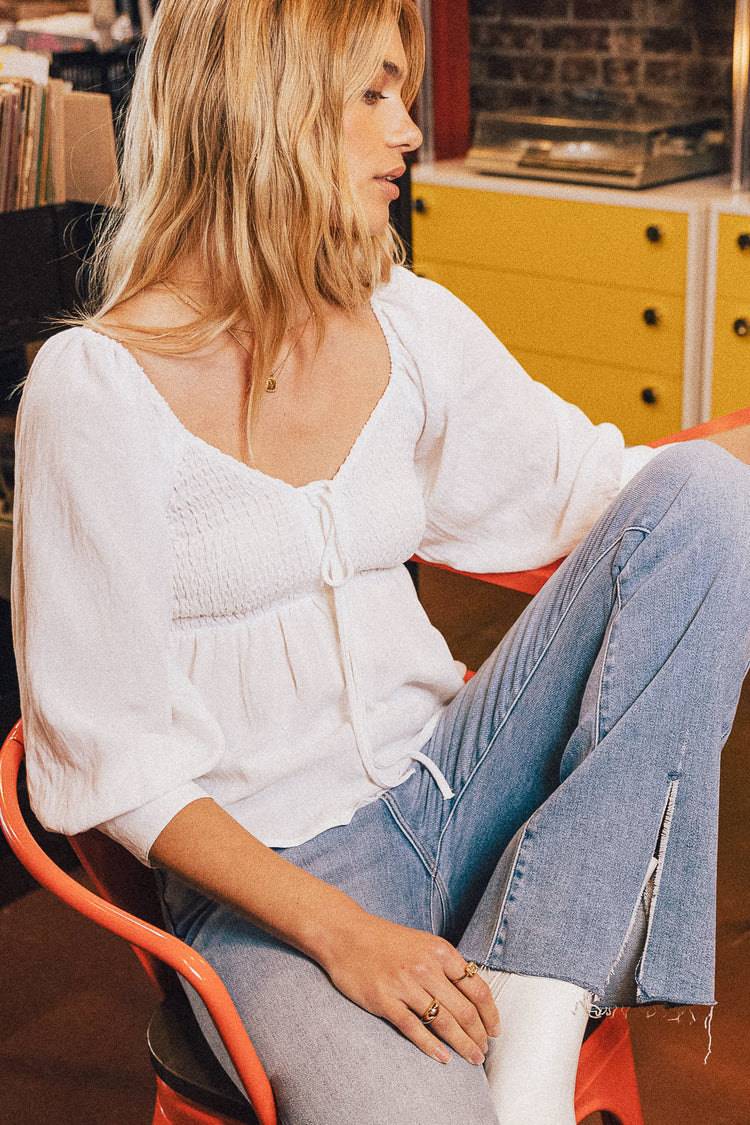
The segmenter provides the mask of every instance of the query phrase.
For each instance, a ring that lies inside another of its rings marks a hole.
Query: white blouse
[[[442,710],[462,684],[461,671],[420,605],[403,562],[412,555],[477,572],[518,570],[546,563],[570,551],[626,481],[654,454],[646,448],[627,449],[615,426],[593,426],[580,411],[530,379],[485,326],[448,291],[401,268],[371,301],[390,350],[391,374],[388,386],[335,477],[294,488],[224,454],[185,429],[126,348],[84,327],[63,331],[42,347],[24,390],[18,422],[13,613],[31,800],[43,825],[71,835],[97,825],[147,863],[150,845],[175,814],[196,798],[210,796],[268,846],[290,846],[350,820],[356,810],[406,778],[421,761],[449,800],[451,789],[422,752]]]

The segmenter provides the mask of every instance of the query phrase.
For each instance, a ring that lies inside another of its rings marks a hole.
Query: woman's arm
[[[174,551],[169,511],[174,493],[176,467],[183,456],[181,431],[165,422],[165,407],[129,354],[113,341],[78,327],[56,335],[41,348],[24,388],[17,424],[12,608],[14,641],[23,716],[28,786],[34,812],[47,829],[72,835],[100,826],[145,862],[153,840],[179,809],[205,794],[193,781],[208,772],[224,751],[223,731],[185,675],[177,676],[169,652],[174,610]]]
[[[163,829],[151,847],[150,858],[155,865],[167,868],[207,896],[226,904],[259,927],[316,960],[343,994],[368,1011],[389,1021],[425,1053],[445,1063],[450,1055],[431,1030],[470,1062],[481,1063],[487,1044],[487,1032],[497,1034],[498,1014],[486,983],[478,976],[453,983],[464,972],[465,960],[450,943],[430,933],[405,927],[369,914],[343,892],[293,865],[257,840],[209,797],[187,804]],[[443,1009],[429,1030],[419,1018],[436,998]]]

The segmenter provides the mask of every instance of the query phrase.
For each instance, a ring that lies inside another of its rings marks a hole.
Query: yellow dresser
[[[692,384],[699,382],[700,346],[693,329],[700,287],[696,285],[691,262],[699,252],[707,207],[672,193],[645,192],[636,206],[630,193],[472,176],[449,164],[415,168],[412,179],[414,271],[446,286],[475,310],[532,375],[581,408],[594,420],[618,423],[630,443],[652,440],[699,419],[690,415],[695,394]]]
[[[714,205],[710,236],[710,260],[714,272],[710,279],[707,323],[706,365],[711,374],[710,387],[710,415],[716,417],[750,405],[750,203],[728,201]]]

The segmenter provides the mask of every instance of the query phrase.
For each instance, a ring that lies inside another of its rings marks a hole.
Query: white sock
[[[500,1125],[575,1125],[574,1096],[579,1053],[587,1021],[591,994],[578,986],[559,980],[511,974],[488,969],[480,969],[480,974],[490,987],[500,1015],[500,1036],[490,1040],[485,1069]]]

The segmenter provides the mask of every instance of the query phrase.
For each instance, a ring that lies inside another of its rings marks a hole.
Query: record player
[[[640,189],[659,184],[722,172],[728,165],[729,153],[726,121],[720,116],[689,115],[647,120],[614,115],[606,119],[523,115],[509,112],[481,112],[477,119],[473,142],[466,159],[467,168],[479,173]]]

